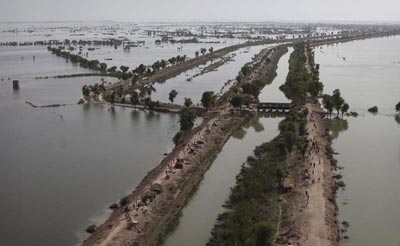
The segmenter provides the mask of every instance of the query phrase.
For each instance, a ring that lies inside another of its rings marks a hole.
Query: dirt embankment
[[[320,104],[309,97],[305,106],[308,111],[307,119],[306,123],[307,139],[309,143],[305,161],[302,156],[298,151],[291,154],[288,159],[289,171],[289,175],[286,181],[293,187],[292,191],[282,196],[283,200],[282,207],[282,217],[286,221],[281,226],[277,236],[276,245],[285,245],[289,242],[294,245],[311,246],[339,246],[339,237],[337,219],[337,207],[335,203],[335,190],[334,169],[330,154],[328,150],[331,144],[329,135],[326,131],[326,122],[324,118],[324,114]],[[311,69],[307,56],[306,70],[311,74]]]

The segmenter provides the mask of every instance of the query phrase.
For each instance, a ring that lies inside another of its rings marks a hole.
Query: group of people
[[[321,165],[321,159],[318,155],[321,149],[320,148],[320,144],[315,138],[314,140],[312,137],[307,140],[309,144],[310,147],[308,151],[308,155],[310,156],[310,163],[309,168],[305,170],[305,173],[307,177],[308,183],[309,181],[311,185],[317,182],[317,179],[319,183],[321,179],[321,177],[316,178],[315,175],[315,169],[317,165]],[[313,124],[311,130],[313,131],[317,129],[317,126],[315,122],[313,113],[311,111],[310,120]],[[305,191],[306,201],[306,206],[308,206],[308,204],[310,197],[308,190]],[[319,160],[317,161],[314,160],[316,159],[311,157],[314,152]]]

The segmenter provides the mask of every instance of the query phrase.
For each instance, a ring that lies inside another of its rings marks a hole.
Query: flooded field
[[[216,94],[226,91],[233,84],[238,73],[243,65],[252,61],[252,58],[262,50],[270,46],[253,46],[255,47],[243,48],[229,54],[222,59],[229,59],[221,66],[214,70],[204,74],[200,74],[203,69],[204,68],[212,63],[212,61],[200,67],[181,74],[178,76],[162,83],[158,83],[154,85],[156,92],[152,93],[152,99],[161,101],[162,102],[168,102],[168,93],[172,90],[176,90],[178,94],[174,102],[182,105],[185,97],[191,98],[194,104],[198,104],[204,91],[212,91]]]
[[[0,239],[3,245],[72,245],[84,236],[84,229],[90,224],[104,220],[110,211],[107,207],[132,190],[152,167],[158,165],[164,154],[173,148],[172,138],[179,128],[177,115],[152,113],[118,108],[111,110],[105,106],[75,104],[81,96],[81,87],[85,84],[90,84],[100,79],[95,77],[83,78],[34,80],[34,76],[84,71],[45,51],[28,48],[11,52],[8,48],[0,50],[0,72],[2,80],[0,84],[0,154],[1,158],[0,171],[0,190],[1,198],[0,208],[4,213],[0,225],[1,230]],[[39,105],[59,103],[68,104],[66,107],[35,109],[24,102],[29,101]],[[13,91],[11,82],[8,77],[21,79],[21,87],[19,91]],[[36,62],[32,61],[32,55],[36,55]],[[20,61],[22,55],[26,58]]]
[[[397,204],[400,202],[399,181],[397,177],[400,173],[400,125],[395,119],[395,105],[400,101],[400,85],[398,81],[400,74],[400,56],[399,37],[392,37],[339,44],[316,49],[316,62],[321,64],[320,76],[325,85],[324,92],[329,93],[339,87],[343,96],[350,105],[351,110],[358,112],[360,116],[356,118],[346,118],[344,122],[333,124],[332,129],[335,138],[333,148],[340,154],[334,157],[338,160],[338,165],[344,167],[340,172],[346,185],[345,190],[340,190],[338,194],[338,202],[341,221],[348,221],[350,226],[346,234],[350,238],[344,241],[343,245],[359,246],[364,245],[400,245],[400,238],[398,231],[400,224],[400,215]],[[379,112],[375,115],[367,112],[367,109],[375,105],[379,107]]]

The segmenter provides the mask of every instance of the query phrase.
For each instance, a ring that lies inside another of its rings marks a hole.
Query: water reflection
[[[237,129],[238,130],[233,131],[231,136],[236,139],[240,140],[244,138],[247,132],[244,128],[245,127],[241,127]]]
[[[328,119],[327,122],[328,128],[330,129],[332,138],[334,139],[338,138],[339,134],[342,132],[346,131],[348,128],[348,123],[347,119],[342,119],[336,118],[338,119]]]
[[[131,118],[133,122],[137,123],[139,119],[139,117],[141,113],[138,111],[140,110],[134,109],[131,111]]]
[[[260,120],[260,117],[256,116],[255,117],[248,119],[242,124],[242,126],[237,129],[233,132],[231,136],[236,139],[240,140],[244,138],[246,135],[248,131],[247,130],[251,128],[253,128],[255,132],[261,132],[265,130],[264,126]]]

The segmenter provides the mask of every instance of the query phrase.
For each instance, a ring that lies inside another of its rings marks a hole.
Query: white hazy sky
[[[0,21],[40,21],[49,20],[54,21],[77,20],[104,20],[127,21],[180,21],[195,20],[246,21],[292,20],[307,21],[314,21],[318,20],[327,21],[335,20],[352,21],[400,21],[400,0],[0,0]]]

